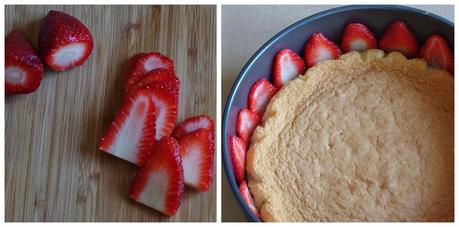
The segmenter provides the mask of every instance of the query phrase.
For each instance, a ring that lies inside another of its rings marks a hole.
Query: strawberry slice
[[[130,99],[126,100],[116,115],[114,120],[101,139],[99,145],[100,149],[111,154],[140,166],[146,159],[147,159],[155,142],[155,108],[149,93],[143,89],[139,89]]]
[[[256,127],[259,125],[261,119],[260,118],[258,114],[249,110],[245,108],[241,109],[238,115],[237,124],[237,133],[239,137],[246,141],[248,141]]]
[[[270,100],[277,92],[277,88],[268,81],[269,80],[264,79],[260,79],[253,85],[252,86],[249,92],[248,101],[248,109],[253,112],[257,113],[260,116],[262,116]]]
[[[347,25],[343,33],[341,44],[341,52],[346,53],[352,51],[363,51],[369,49],[373,49],[377,47],[377,41],[374,35],[369,28],[364,25],[360,23],[352,23]]]
[[[236,136],[231,136],[230,139],[230,153],[232,166],[235,177],[237,181],[237,182],[241,182],[244,180],[245,172],[245,162],[247,146],[247,142],[240,138]]]
[[[418,44],[416,39],[414,35],[403,21],[397,20],[390,23],[385,30],[382,35],[379,42],[379,47],[387,53],[394,51],[400,52],[408,58],[412,58],[417,56],[418,48]]]
[[[207,129],[212,132],[214,132],[214,122],[209,116],[205,115],[198,115],[200,116],[191,117],[187,119],[178,125],[174,130],[172,134],[175,138],[179,138],[183,136],[184,135],[202,128]]]
[[[137,82],[132,85],[129,90],[125,90],[125,97],[129,97],[129,95],[139,88],[150,84],[157,83],[166,82],[167,86],[172,87],[177,91],[179,90],[180,86],[180,82],[178,78],[170,71],[165,69],[159,68],[151,71],[147,73]]]
[[[338,58],[341,54],[341,51],[337,45],[331,41],[323,34],[319,32],[320,33],[315,33],[310,37],[305,45],[304,50],[304,56],[306,63],[307,67],[311,67],[316,64],[326,60]]]
[[[155,69],[161,68],[169,70],[170,72],[174,72],[174,64],[172,60],[165,56],[160,53],[152,52],[147,54],[145,53],[138,54],[132,57],[129,63],[127,76],[125,84],[125,91],[128,90],[148,72],[149,72]]]
[[[129,193],[130,198],[138,202],[151,207],[169,216],[173,216],[177,211],[180,205],[184,189],[184,174],[177,141],[171,137],[164,137],[156,144],[150,157],[142,166],[138,172],[131,186]]]
[[[240,193],[246,204],[253,213],[258,217],[259,217],[259,214],[257,210],[251,194],[248,188],[246,181],[242,181],[240,185],[239,184],[239,189]]]
[[[274,65],[273,69],[274,73],[274,83],[276,87],[280,88],[289,81],[293,79],[299,75],[301,75],[305,72],[306,68],[305,63],[301,57],[296,54],[296,53],[289,49],[283,49],[277,53],[274,61]]]
[[[213,173],[214,149],[214,142],[213,131],[204,128],[200,128],[182,136],[178,140],[184,171],[185,184],[201,191],[205,191],[209,189],[210,184],[212,183]]]
[[[444,69],[452,73],[453,73],[454,69],[454,65],[453,54],[446,41],[443,37],[437,34],[431,34],[427,39],[424,45],[420,49],[419,56],[426,59],[426,60],[431,66]]]
[[[28,39],[18,30],[12,30],[7,36],[5,40],[5,91],[7,95],[16,94],[21,94],[30,93],[36,90],[40,85],[43,75],[44,67],[39,57],[37,52]]]
[[[86,61],[93,49],[93,41],[92,36],[87,27],[74,17],[59,11],[50,11],[44,19],[41,28],[39,38],[39,51],[42,58],[47,65],[52,69],[57,71],[61,71],[81,65]]]

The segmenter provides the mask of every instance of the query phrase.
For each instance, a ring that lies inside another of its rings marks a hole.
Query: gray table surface
[[[274,35],[291,24],[304,18],[314,14],[337,6],[317,5],[294,5],[282,6],[254,5],[250,6],[224,5],[222,8],[222,104],[226,103],[226,99],[235,79],[242,68],[249,59],[255,52],[259,48]],[[222,176],[222,222],[242,222],[247,221],[230,189],[225,173],[223,171]],[[428,11],[443,17],[454,22],[454,6],[450,5],[423,5],[413,7]],[[223,113],[224,105],[221,107]]]

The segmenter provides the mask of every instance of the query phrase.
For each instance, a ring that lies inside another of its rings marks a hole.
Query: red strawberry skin
[[[253,213],[258,217],[259,217],[259,214],[257,210],[251,194],[248,188],[246,181],[242,181],[239,187],[239,190],[246,204]]]
[[[87,59],[91,53],[93,48],[93,41],[91,33],[86,26],[73,16],[57,11],[49,11],[42,24],[39,37],[39,48],[40,56],[51,69],[58,71],[62,71],[74,67],[82,65]],[[60,65],[54,61],[54,55],[60,48],[73,43],[77,43],[82,44],[85,48],[85,50],[81,57],[77,60],[68,65]]]
[[[43,76],[44,67],[38,56],[37,52],[28,39],[18,30],[12,30],[7,36],[5,40],[5,89],[6,95],[17,94],[24,94],[34,92],[39,86]],[[24,72],[21,75],[20,71]]]
[[[419,57],[424,58],[431,66],[444,69],[452,73],[454,72],[454,58],[452,52],[447,43],[445,39],[441,36],[437,34],[431,34],[427,39],[424,45],[420,48],[419,53]]]
[[[202,128],[207,129],[212,132],[214,132],[214,121],[209,116],[205,115],[199,115],[197,116],[188,118],[177,126],[174,130],[172,134],[175,138],[179,138],[187,134]]]
[[[341,51],[338,46],[327,38],[324,34],[320,33],[314,33],[308,40],[304,48],[304,56],[306,63],[307,67],[312,67],[312,66],[325,60],[334,59],[338,58],[341,54]]]
[[[261,120],[258,114],[251,111],[245,108],[241,109],[238,115],[237,124],[237,133],[239,137],[246,141],[248,141],[253,133],[255,129],[259,124]]]
[[[180,82],[178,78],[170,71],[165,69],[159,68],[146,73],[139,81],[133,84],[129,89],[130,90],[125,90],[126,97],[128,97],[136,90],[142,87],[144,87],[151,84],[158,83],[162,83],[164,82],[169,87],[175,88],[173,89],[178,92],[180,88]]]
[[[394,51],[398,51],[405,55],[408,58],[412,58],[417,56],[418,50],[418,44],[416,39],[414,35],[408,27],[402,20],[397,20],[390,23],[385,30],[381,36],[379,43],[379,47],[387,53]]]
[[[289,49],[284,49],[279,51],[276,56],[274,61],[273,72],[274,78],[274,83],[276,87],[281,88],[284,84],[298,76],[304,74],[306,68],[305,63],[301,57],[296,54],[296,53]]]
[[[260,79],[252,86],[249,92],[248,101],[248,109],[253,112],[257,113],[260,117],[264,114],[266,107],[268,104],[270,100],[277,92],[277,88],[268,81],[269,80],[264,79]]]
[[[352,23],[348,24],[344,30],[341,43],[341,52],[346,53],[352,51],[362,51],[368,49],[372,49],[377,48],[377,41],[373,33],[369,28],[364,25],[360,23]]]
[[[129,193],[130,198],[153,208],[169,216],[175,215],[180,205],[184,190],[184,173],[180,156],[178,143],[173,137],[164,137],[156,144],[150,157],[141,167],[134,180],[131,186]]]
[[[229,138],[230,146],[230,153],[232,166],[235,177],[237,182],[239,183],[243,181],[245,176],[245,162],[247,146],[247,142],[240,138],[236,136],[232,136]]]

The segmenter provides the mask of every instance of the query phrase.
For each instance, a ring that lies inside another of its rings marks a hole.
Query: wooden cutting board
[[[98,150],[98,142],[104,130],[111,122],[121,103],[123,82],[129,57],[139,52],[159,51],[174,60],[177,74],[181,82],[178,122],[195,115],[206,114],[215,118],[216,100],[216,33],[215,6],[5,6],[6,33],[17,27],[36,45],[41,21],[50,9],[63,11],[81,20],[93,34],[94,49],[90,57],[82,66],[63,72],[58,73],[47,70],[38,90],[33,94],[7,97],[5,101],[5,194],[6,221],[216,221],[215,179],[209,191],[201,192],[187,188],[178,213],[173,217],[166,217],[153,209],[130,200],[127,195],[130,184],[138,169],[134,165]]]

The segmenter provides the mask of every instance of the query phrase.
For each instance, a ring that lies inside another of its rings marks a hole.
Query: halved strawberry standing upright
[[[214,132],[214,122],[209,116],[205,115],[198,115],[200,116],[191,117],[187,119],[178,125],[177,125],[172,134],[175,138],[179,138],[191,132],[195,131],[199,129],[206,129],[212,132]]]
[[[379,47],[387,53],[394,51],[400,52],[408,58],[412,58],[417,56],[418,50],[418,44],[416,39],[414,35],[409,28],[403,21],[399,20],[395,20],[388,25],[385,30],[381,36],[379,43]]]
[[[234,174],[237,181],[239,183],[243,181],[245,176],[245,162],[247,147],[247,142],[244,140],[236,136],[232,136],[229,138],[230,150],[230,154],[231,162]]]
[[[116,115],[114,120],[102,137],[99,145],[100,149],[111,154],[140,166],[149,156],[152,148],[155,142],[155,107],[149,93],[144,89],[140,89],[125,102]]]
[[[368,27],[360,23],[350,23],[345,27],[342,38],[340,47],[342,52],[345,53],[352,51],[363,51],[369,49],[373,49],[377,47],[377,41],[373,33]]]
[[[93,49],[93,41],[92,36],[87,27],[74,17],[65,13],[57,11],[49,11],[49,12],[42,22],[39,38],[39,49],[40,55],[44,62],[52,69],[57,71],[61,71],[81,65],[86,61]]]
[[[37,52],[28,39],[18,30],[12,30],[7,36],[5,40],[5,89],[6,95],[31,93],[39,87],[43,76],[44,67],[39,57]]]
[[[274,83],[276,87],[280,88],[289,81],[293,79],[299,75],[301,75],[305,72],[306,68],[304,60],[293,51],[289,49],[283,49],[277,53],[274,61],[273,70],[273,76]]]
[[[158,83],[163,83],[170,87],[174,88],[177,92],[180,88],[180,82],[178,78],[174,75],[174,73],[168,70],[160,68],[158,68],[146,73],[141,79],[132,85],[129,89],[130,90],[125,90],[125,97],[129,97],[129,95],[137,90],[138,88],[146,86],[151,84]]]
[[[207,191],[212,182],[213,174],[214,147],[213,130],[212,131],[205,128],[200,128],[184,135],[177,139],[178,140],[184,171],[185,184],[201,191]]]
[[[237,122],[237,133],[239,137],[246,141],[248,141],[256,127],[259,125],[261,119],[260,118],[258,114],[249,110],[245,108],[241,109],[238,115]]]
[[[269,80],[264,79],[260,79],[253,85],[252,86],[249,92],[248,99],[248,109],[253,112],[257,113],[260,117],[264,114],[266,107],[268,104],[270,100],[277,92],[277,88],[268,81]]]
[[[427,39],[424,45],[420,48],[419,53],[419,57],[426,59],[429,65],[435,67],[444,69],[452,73],[454,72],[454,61],[452,52],[447,43],[445,39],[441,36],[437,34],[431,34]]]
[[[335,59],[341,55],[341,51],[338,46],[327,38],[324,34],[319,32],[320,33],[315,33],[310,37],[305,45],[304,50],[304,56],[306,63],[307,67],[311,67],[316,64],[326,60]]]
[[[157,142],[150,157],[142,166],[134,179],[129,192],[130,198],[138,202],[151,207],[169,216],[173,216],[177,211],[180,205],[184,189],[184,174],[179,151],[179,146],[177,142],[174,138],[167,136]]]
[[[258,217],[259,217],[259,214],[257,210],[251,194],[248,188],[246,181],[242,181],[240,185],[239,186],[239,190],[242,196],[242,197],[246,204],[253,213]]]

